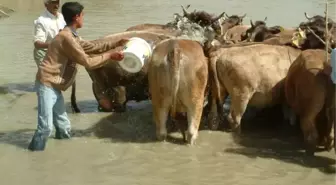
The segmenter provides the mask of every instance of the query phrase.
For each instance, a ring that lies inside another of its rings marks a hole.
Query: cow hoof
[[[78,107],[72,107],[72,112],[75,113],[80,113],[80,111]]]
[[[158,141],[162,142],[166,140],[166,135],[158,135],[157,138]]]
[[[305,152],[307,156],[314,156],[315,151],[316,147],[316,145],[308,144],[306,146]]]
[[[232,130],[235,134],[240,135],[241,135],[241,126],[239,125],[237,126],[233,129]]]
[[[198,133],[191,134],[193,133],[188,133],[187,136],[187,141],[188,145],[191,145],[192,146],[196,144],[197,134]]]
[[[321,138],[319,141],[319,145],[324,147],[325,150],[329,151],[334,147],[333,140],[334,140],[333,137],[329,136],[328,136]]]
[[[167,136],[167,132],[164,130],[157,132],[156,136],[158,141],[165,141]]]
[[[189,146],[193,146],[197,143],[195,142],[197,141],[188,139],[187,144]]]
[[[211,118],[213,117],[209,115],[208,120],[208,128],[211,130],[218,130],[219,124],[219,120],[215,118]]]
[[[185,142],[186,144],[187,140],[186,133],[184,132],[182,132],[183,142]]]
[[[306,149],[305,153],[306,153],[307,156],[314,156],[315,151],[310,149]]]

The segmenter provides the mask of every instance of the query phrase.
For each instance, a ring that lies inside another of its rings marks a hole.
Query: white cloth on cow
[[[60,12],[56,17],[47,10],[46,10],[35,20],[34,21],[34,42],[38,41],[45,42],[49,42],[58,34],[60,29],[63,29],[66,25],[63,15]],[[46,53],[47,49],[38,49],[34,48],[34,59],[37,65],[38,66],[43,59]]]
[[[332,66],[331,78],[334,84],[336,84],[336,49],[334,49],[336,48],[332,49],[331,58],[331,68]]]

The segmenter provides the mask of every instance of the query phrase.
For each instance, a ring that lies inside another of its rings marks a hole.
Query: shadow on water
[[[148,143],[157,142],[155,134],[155,125],[153,122],[152,113],[151,109],[145,109],[141,110],[131,110],[124,113],[113,113],[106,117],[100,120],[90,128],[88,130],[96,136],[96,137],[104,139],[110,139],[111,142],[121,142],[144,143]],[[170,118],[167,122],[167,127],[168,133],[167,141],[176,144],[185,144],[182,139],[182,137],[175,137],[169,134],[174,132],[178,132],[174,124],[172,124]]]
[[[30,82],[25,82],[27,83],[12,83],[2,84],[0,87],[0,94],[7,94],[11,93],[18,94],[24,92],[35,92],[34,87],[34,83]]]
[[[4,132],[0,132],[0,142],[3,143],[13,145],[18,147],[19,148],[23,148],[23,149],[27,148],[27,147],[32,136],[34,131],[33,129],[20,129],[20,130]]]
[[[314,156],[310,156],[306,155],[303,144],[302,134],[298,125],[294,126],[295,127],[285,124],[279,117],[280,107],[276,107],[271,110],[264,110],[256,113],[256,117],[254,119],[244,120],[242,127],[242,135],[239,136],[232,133],[233,141],[240,147],[236,148],[226,148],[224,152],[242,155],[252,158],[266,158],[279,160],[285,162],[299,165],[311,168],[315,168],[326,174],[335,174],[336,170],[334,165],[336,161],[334,159],[319,155],[319,152],[323,151],[323,149],[318,149]],[[267,118],[263,117],[262,115],[268,115]],[[329,152],[334,152],[333,150]]]
[[[86,100],[76,101],[77,105],[80,110],[80,112],[81,114],[86,113],[91,113],[98,112],[98,106],[97,102],[94,98],[94,96],[92,100]],[[71,102],[65,102],[65,105],[67,109],[67,113],[68,112],[74,113],[71,107]]]

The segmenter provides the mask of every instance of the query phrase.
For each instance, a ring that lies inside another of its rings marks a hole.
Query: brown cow
[[[178,119],[176,115],[178,113],[186,113],[187,115],[188,125],[187,138],[186,138],[184,129],[180,127],[184,140],[188,139],[188,143],[192,145],[194,144],[198,134],[198,130],[201,119],[205,93],[208,77],[208,61],[203,52],[202,46],[196,41],[180,39],[169,39],[163,41],[157,45],[153,52],[152,58],[149,64],[148,69],[149,90],[151,95],[153,108],[153,116],[156,126],[156,135],[158,140],[164,140],[167,135],[166,124],[169,112],[170,112],[172,119]]]
[[[306,146],[306,153],[314,155],[316,145],[323,144],[329,151],[332,147],[332,143],[331,130],[334,124],[335,119],[334,115],[335,109],[335,102],[332,100],[335,93],[335,89],[330,77],[330,73],[325,71],[330,71],[330,62],[327,63],[325,50],[318,50],[320,49],[313,50],[309,49],[302,52],[300,56],[296,59],[289,69],[288,73],[285,79],[285,93],[286,101],[296,114],[299,116],[301,129],[303,133]]]
[[[286,75],[290,65],[297,57],[301,52],[301,50],[286,46],[271,45],[260,43],[242,43],[237,45],[222,46],[209,51],[210,62],[211,94],[209,101],[211,109],[208,117],[210,129],[217,129],[219,124],[218,113],[222,113],[223,104],[228,94],[231,98],[230,112],[228,116],[228,120],[232,129],[240,133],[240,125],[241,119],[246,109],[247,104],[258,108],[263,108],[280,103],[280,82]]]
[[[247,30],[246,31],[245,35],[243,35],[241,39],[248,42],[262,42],[268,39],[274,38],[274,37],[278,38],[278,43],[280,43],[284,44],[290,42],[293,36],[297,29],[295,28],[284,28],[280,26],[276,26],[268,27],[265,22],[266,19],[267,21],[267,16],[264,21],[256,21],[254,24],[251,19],[250,21],[251,27]]]
[[[95,97],[98,102],[101,98],[106,98],[110,99],[110,106],[106,107],[99,105],[99,108],[103,111],[114,111],[121,112],[125,111],[127,101],[132,100],[140,101],[143,100],[147,100],[148,98],[147,85],[148,87],[147,78],[147,69],[146,64],[140,72],[136,73],[129,73],[124,70],[120,67],[118,63],[111,63],[103,67],[93,70],[87,70],[93,82],[92,86]],[[154,45],[162,40],[172,37],[171,36],[143,31],[131,31],[129,32],[124,32],[111,35],[92,41],[93,42],[98,42],[102,40],[113,40],[117,41],[123,38],[139,37],[144,39]],[[71,101],[73,106],[77,106],[75,100],[75,93],[77,89],[73,88],[71,96]],[[91,55],[100,54],[98,53],[92,53],[87,50],[89,49],[83,48],[87,53]]]

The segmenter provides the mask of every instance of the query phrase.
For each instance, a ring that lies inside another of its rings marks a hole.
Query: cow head
[[[126,94],[126,88],[123,86],[119,86],[115,87],[109,88],[102,94],[105,94],[105,98],[101,99],[98,100],[96,95],[98,93],[102,93],[100,92],[95,92],[97,91],[94,86],[93,92],[95,96],[98,101],[100,111],[107,112],[125,112],[126,110],[126,105],[127,101]]]
[[[217,35],[216,31],[214,27],[214,24],[218,23],[218,19],[222,16],[222,14],[218,16],[213,18],[208,14],[204,12],[196,12],[188,13],[182,6],[184,13],[183,18],[179,17],[180,19],[177,24],[176,28],[180,31],[181,35],[178,37],[184,39],[189,39],[197,41],[203,45],[206,41],[211,40]]]
[[[181,33],[180,37],[179,35],[178,37],[182,39],[188,39],[197,41],[202,44],[203,44],[208,40],[213,38],[216,34],[212,27],[210,26],[201,27],[201,26],[188,20],[184,19],[185,20],[181,20],[178,24],[178,29]]]
[[[247,29],[245,34],[243,35],[242,36],[242,40],[245,40],[251,42],[261,42],[265,40],[282,31],[284,29],[280,26],[267,27],[266,24],[267,17],[265,17],[264,21],[256,21],[254,24],[251,19],[250,21],[251,27],[248,29]]]
[[[245,19],[246,14],[245,14],[241,16],[236,15],[228,16],[225,12],[224,15],[225,17],[220,18],[218,22],[219,22],[221,30],[221,35],[224,35],[227,31],[228,30],[233,27],[237,25],[241,25],[243,21],[244,17]]]
[[[335,43],[336,25],[334,21],[329,18],[328,17],[328,22],[327,26],[328,30],[326,28],[326,24],[325,17],[318,15],[311,17],[306,13],[304,13],[304,14],[308,21],[304,22],[302,22],[299,26],[300,30],[302,30],[300,34],[296,34],[293,38],[293,43],[298,47],[304,49],[324,49],[325,47],[324,40],[328,40],[332,48],[336,47],[335,46]]]
[[[221,28],[218,20],[222,18],[224,16],[225,12],[222,13],[216,16],[214,15],[212,15],[204,11],[196,11],[196,10],[190,13],[182,6],[181,5],[183,12],[183,16],[187,18],[192,22],[198,24],[202,27],[204,27],[211,26],[214,31],[218,34],[222,33],[221,32]]]
[[[305,12],[304,13],[305,16],[308,21],[304,22],[301,23],[300,26],[301,29],[307,26],[313,26],[311,25],[318,26],[322,26],[320,27],[324,26],[325,28],[325,17],[324,17],[320,15],[310,16]],[[335,22],[332,19],[328,18],[328,24],[331,24]]]
[[[178,13],[174,13],[173,16],[174,17],[173,21],[166,24],[168,26],[174,27],[176,28],[178,22],[183,19],[183,15],[181,15]],[[187,5],[185,9],[183,6],[182,6],[184,10],[188,9],[190,6],[191,5]]]

